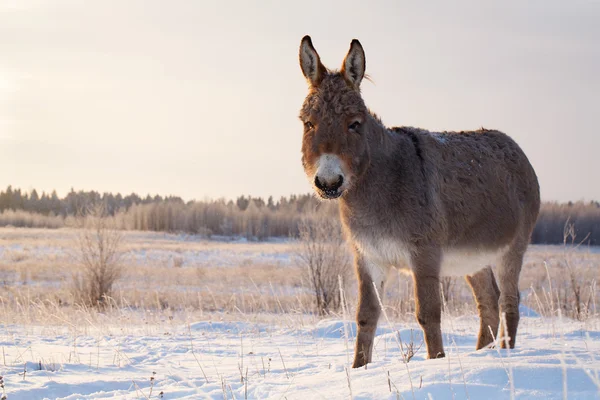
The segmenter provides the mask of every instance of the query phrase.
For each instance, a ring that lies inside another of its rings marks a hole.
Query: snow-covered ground
[[[178,325],[165,321],[164,325],[148,326],[106,325],[68,328],[4,326],[0,339],[3,360],[0,366],[8,399],[278,399],[510,399],[600,399],[600,321],[577,322],[539,317],[522,317],[517,346],[513,351],[490,349],[475,351],[477,320],[473,317],[444,317],[443,328],[447,358],[426,361],[423,345],[409,363],[403,363],[397,333],[405,346],[412,339],[417,347],[422,341],[421,331],[415,324],[380,322],[373,362],[368,368],[350,369],[355,324],[341,320],[325,320],[308,324],[293,316],[277,316],[270,322],[218,321],[214,320]]]
[[[393,321],[391,327],[383,318],[380,322],[373,363],[358,370],[351,369],[355,328],[352,317],[320,320],[312,315],[310,289],[302,281],[302,270],[295,264],[299,243],[280,239],[257,243],[228,238],[207,239],[193,236],[142,232],[125,232],[125,275],[117,284],[115,307],[105,312],[81,309],[69,303],[69,278],[73,273],[74,232],[68,229],[56,230],[1,228],[0,237],[0,370],[7,399],[311,399],[553,399],[600,399],[600,325],[597,283],[600,248],[565,249],[561,246],[530,246],[521,276],[522,317],[515,350],[492,349],[474,351],[478,322],[470,292],[460,279],[450,287],[450,303],[444,307],[443,328],[447,358],[426,361],[424,344],[408,364],[403,362],[398,331],[404,346],[412,340],[418,348],[423,336],[408,306],[412,303],[410,278],[397,276],[389,285],[384,303]],[[580,286],[583,322],[557,317],[559,309],[573,308],[573,282]],[[349,314],[353,314],[355,283],[350,280],[345,295],[349,295]],[[567,261],[574,274],[567,275]]]

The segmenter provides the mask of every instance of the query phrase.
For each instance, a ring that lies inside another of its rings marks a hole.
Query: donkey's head
[[[356,39],[351,42],[350,49],[339,72],[329,70],[322,64],[309,36],[302,39],[299,51],[299,60],[302,71],[309,83],[310,88],[300,113],[300,118],[304,124],[304,132],[302,148],[302,160],[305,171],[316,191],[322,198],[333,199],[339,197],[362,175],[369,163],[369,152],[365,126],[368,120],[369,113],[360,95],[360,84],[365,72],[365,56],[362,46]]]

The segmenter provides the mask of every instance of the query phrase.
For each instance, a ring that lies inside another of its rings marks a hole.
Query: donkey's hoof
[[[445,352],[441,351],[443,352],[438,352],[437,354],[433,356],[430,356],[427,358],[432,359],[445,358]]]

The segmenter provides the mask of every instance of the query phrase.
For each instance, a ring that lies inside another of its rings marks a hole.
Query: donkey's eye
[[[348,129],[352,131],[356,131],[358,130],[360,126],[360,122],[358,121],[353,121],[348,127]]]
[[[314,125],[310,122],[308,121],[304,123],[305,129],[308,130],[312,130],[314,127]]]

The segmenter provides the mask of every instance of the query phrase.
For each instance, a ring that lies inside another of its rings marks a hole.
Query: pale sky
[[[463,2],[334,1],[103,1],[0,0],[0,189],[10,184],[28,190],[57,190],[62,196],[72,187],[77,189],[145,194],[180,195],[186,200],[219,197],[234,198],[242,194],[277,197],[311,190],[300,164],[302,125],[296,117],[308,89],[298,65],[298,46],[303,35],[310,34],[325,66],[338,69],[353,37],[360,40],[366,52],[367,72],[375,83],[363,82],[362,90],[366,103],[388,126],[407,125],[433,130],[466,130],[484,127],[502,130],[512,136],[524,149],[537,172],[544,200],[600,200],[600,1]]]

